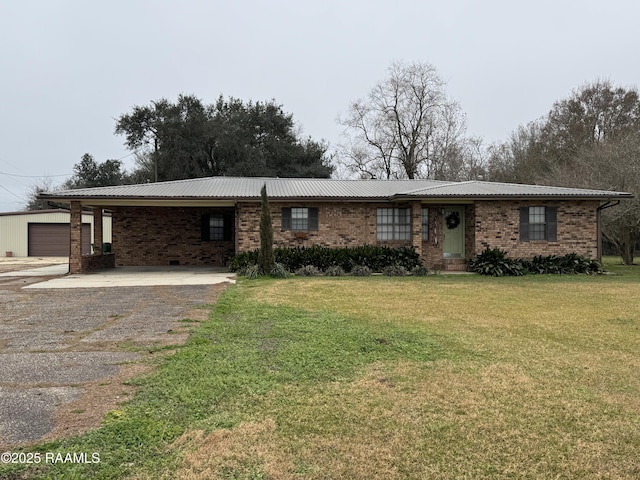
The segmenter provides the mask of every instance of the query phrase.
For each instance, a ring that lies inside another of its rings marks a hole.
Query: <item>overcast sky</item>
[[[388,1],[222,0],[111,0],[105,3],[76,0],[1,0],[0,9],[0,212],[23,209],[29,188],[46,177],[60,184],[85,152],[91,153],[97,161],[120,158],[129,169],[133,162],[120,137],[114,136],[115,119],[133,107],[164,97],[174,101],[180,93],[193,94],[210,104],[221,94],[254,101],[277,100],[308,136],[337,145],[342,131],[335,119],[346,111],[350,101],[365,96],[394,60],[432,63],[447,83],[447,90],[467,115],[468,133],[483,138],[486,144],[503,140],[517,127],[546,114],[553,104],[587,82],[605,78],[622,87],[637,87],[640,78],[639,37],[640,2],[629,0],[543,0],[524,2],[516,0],[394,0]]]

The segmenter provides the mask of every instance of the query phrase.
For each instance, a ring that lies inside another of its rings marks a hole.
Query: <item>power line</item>
[[[66,177],[72,175],[71,173],[66,174],[52,175],[22,175],[12,174],[0,171],[0,174],[12,177],[27,178],[33,178],[54,177]]]
[[[126,155],[121,157],[117,159],[118,161],[124,159],[133,155],[139,152],[143,147],[140,148],[135,150]]]
[[[1,188],[13,196],[17,198],[22,202],[24,202],[24,198],[19,197],[18,195],[12,192],[5,187],[1,185],[0,184],[0,188]]]

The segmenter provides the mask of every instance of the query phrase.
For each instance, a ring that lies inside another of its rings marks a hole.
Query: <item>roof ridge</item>
[[[605,190],[583,187],[578,187],[560,186],[552,185],[530,184],[523,183],[505,182],[496,182],[479,180],[471,181],[472,182],[484,184],[505,185],[522,187],[522,186],[538,188],[555,189],[568,189],[581,190],[604,191],[608,191],[610,190]]]
[[[438,184],[407,191],[405,192],[401,192],[398,194],[407,195],[412,194],[412,193],[424,191],[451,185],[456,184],[467,183],[465,182],[445,181],[425,179],[426,180],[432,182],[443,182]]]

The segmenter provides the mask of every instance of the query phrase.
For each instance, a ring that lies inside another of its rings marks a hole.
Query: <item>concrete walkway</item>
[[[11,271],[0,273],[0,277],[39,277],[63,275],[68,274],[68,264],[64,263],[64,264],[51,265],[42,267],[29,268],[21,270]]]

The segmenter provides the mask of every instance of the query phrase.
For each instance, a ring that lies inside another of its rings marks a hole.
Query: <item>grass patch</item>
[[[222,294],[210,318],[150,376],[136,380],[142,390],[125,408],[109,413],[102,428],[78,438],[35,447],[31,451],[100,451],[101,464],[41,466],[26,473],[25,478],[345,478],[638,478],[640,474],[640,318],[640,277],[626,267],[620,276],[539,276],[495,279],[477,276],[307,278],[242,281]],[[19,472],[0,466],[0,476]]]
[[[640,278],[640,265],[637,258],[634,265],[626,266],[622,264],[621,257],[617,256],[604,256],[602,262],[604,266],[606,271],[613,273],[629,277],[633,277]]]

